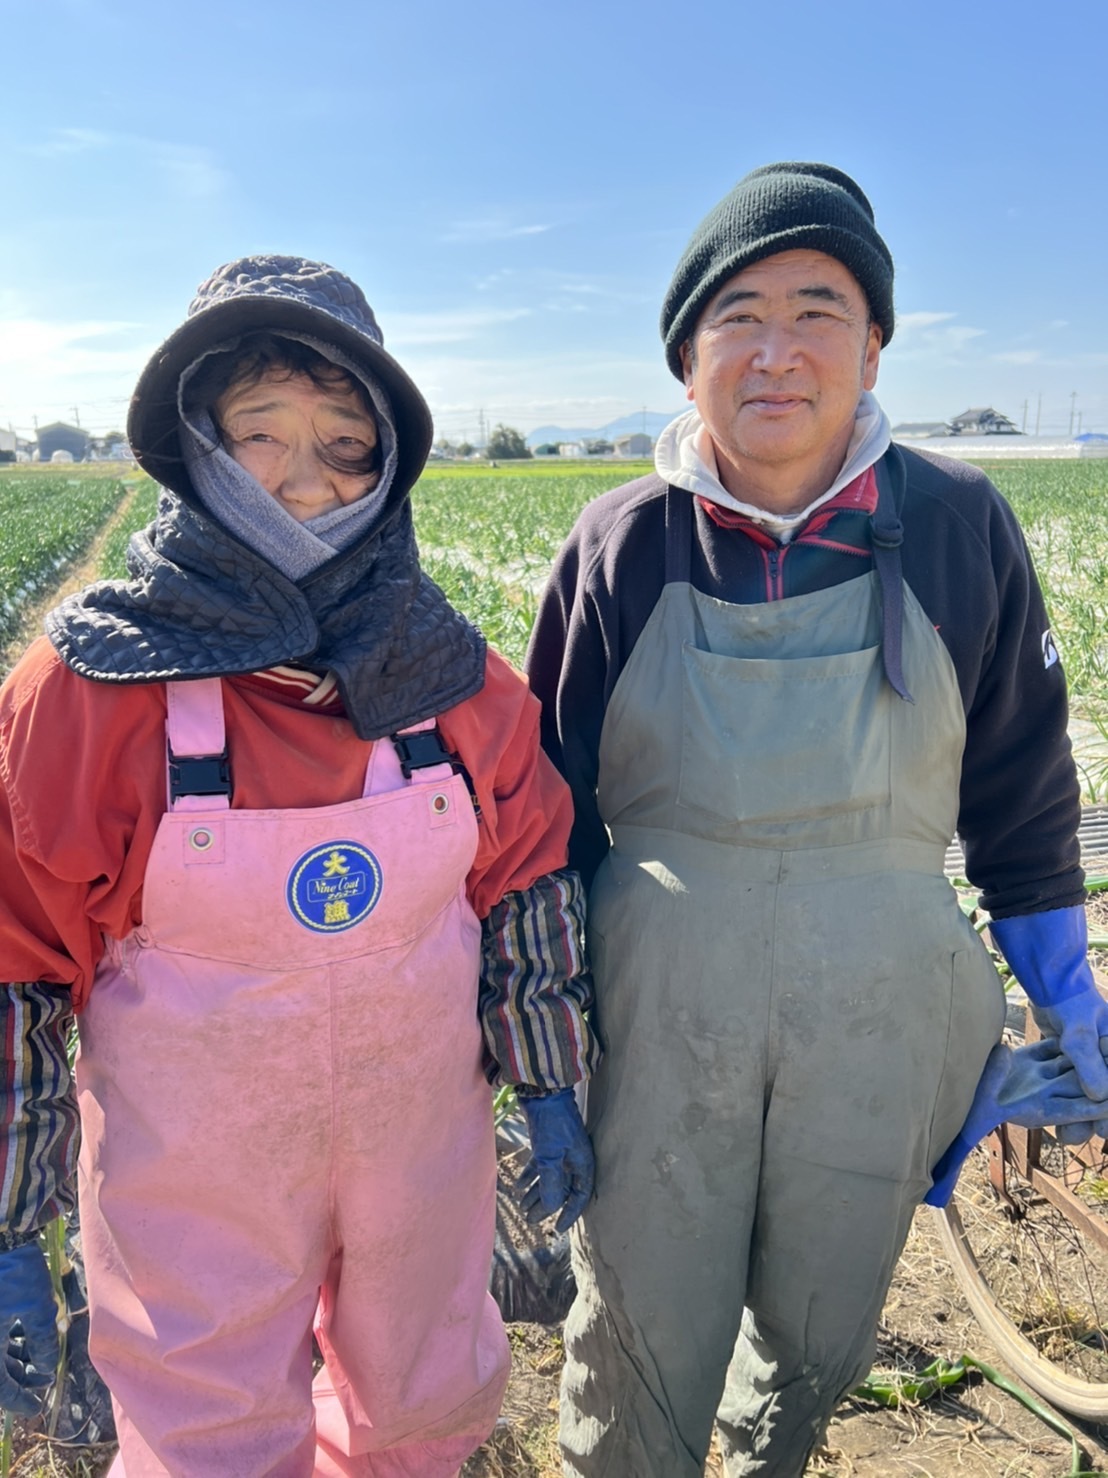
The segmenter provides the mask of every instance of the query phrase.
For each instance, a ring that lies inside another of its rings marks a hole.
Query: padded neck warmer
[[[409,503],[405,496],[369,537],[297,585],[237,540],[208,515],[164,491],[155,524],[133,537],[128,551],[129,581],[102,581],[63,601],[46,619],[46,633],[66,664],[81,676],[104,682],[151,682],[245,673],[287,662],[334,673],[349,717],[358,736],[372,740],[440,713],[478,692],[484,681],[485,640],[419,569]]]

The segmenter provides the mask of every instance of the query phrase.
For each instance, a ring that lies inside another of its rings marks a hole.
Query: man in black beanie
[[[879,1312],[917,1204],[949,1195],[960,1158],[989,1124],[998,1081],[1008,1081],[1002,984],[942,871],[955,830],[1002,946],[1060,1042],[1080,1118],[1108,1095],[1097,1002],[1085,958],[1078,787],[1066,733],[1066,686],[1026,548],[1011,511],[980,471],[894,445],[874,393],[880,352],[894,334],[893,263],[864,192],[838,168],[790,161],[751,172],[699,225],[678,265],[661,314],[666,358],[693,405],[658,440],[655,473],[605,495],[586,508],[556,563],[531,642],[528,673],[544,707],[544,744],[574,790],[576,821],[570,860],[590,884],[590,945],[606,1059],[589,1086],[587,1117],[597,1156],[596,1190],[574,1251],[579,1294],[566,1326],[561,1432],[566,1472],[582,1478],[696,1478],[717,1420],[729,1476],[801,1474],[838,1401],[868,1370]],[[1042,1106],[1034,1083],[1024,1107],[1032,1120]]]

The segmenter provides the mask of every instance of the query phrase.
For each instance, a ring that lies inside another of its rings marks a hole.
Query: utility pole
[[[71,408],[74,418],[74,422],[77,428],[80,429],[79,411],[76,406]]]
[[[1071,407],[1069,429],[1069,435],[1072,439],[1074,432],[1075,405],[1077,396],[1077,391],[1071,392]]]
[[[1077,417],[1077,436],[1080,438],[1082,426],[1082,418],[1083,412],[1078,410]]]
[[[478,418],[479,428],[478,432],[479,438],[479,444],[483,447],[487,447],[487,440],[485,428],[485,416],[483,408],[478,412]]]
[[[1021,423],[1021,432],[1026,433],[1028,407],[1028,402],[1026,398],[1023,404],[1023,409]]]

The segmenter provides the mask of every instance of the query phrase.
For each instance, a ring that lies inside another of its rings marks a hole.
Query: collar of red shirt
[[[874,467],[867,468],[831,499],[816,509],[806,523],[797,530],[791,542],[819,533],[826,528],[836,513],[845,510],[860,510],[872,515],[877,505],[878,492]],[[723,528],[742,530],[760,543],[778,543],[764,527],[748,515],[722,506],[699,494],[697,500],[714,523]]]

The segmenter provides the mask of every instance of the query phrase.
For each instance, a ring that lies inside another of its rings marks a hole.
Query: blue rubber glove
[[[928,1205],[945,1206],[950,1199],[963,1162],[975,1145],[1003,1121],[1029,1128],[1067,1125],[1074,1136],[1069,1142],[1080,1143],[1089,1138],[1108,1111],[1108,1103],[1093,1101],[1084,1095],[1075,1069],[1054,1039],[1047,1038],[1015,1050],[999,1043],[989,1055],[965,1124],[933,1170],[933,1186],[923,1199]]]
[[[1097,990],[1087,958],[1088,942],[1085,908],[1076,906],[992,921],[989,932],[1032,1003],[1033,1014],[1044,1035],[1055,1037],[1076,1071],[1085,1095],[1092,1100],[1108,1100],[1108,1065],[1100,1047],[1100,1037],[1108,1037],[1108,1004]]]
[[[526,1117],[531,1145],[531,1156],[518,1181],[524,1190],[519,1203],[532,1223],[561,1211],[555,1226],[558,1232],[564,1232],[578,1219],[591,1196],[594,1184],[595,1164],[592,1145],[581,1118],[572,1089],[565,1089],[546,1096],[520,1099]]]
[[[1056,1138],[1060,1143],[1071,1146],[1078,1146],[1093,1138],[1108,1140],[1108,1114],[1091,1122],[1077,1122],[1055,1125]],[[1108,1038],[1101,1038],[1101,1049],[1108,1061]]]
[[[59,1356],[57,1321],[58,1310],[44,1256],[37,1240],[0,1253],[0,1335],[6,1342],[4,1364],[0,1371],[0,1410],[28,1416],[38,1415],[45,1390],[53,1381]]]

